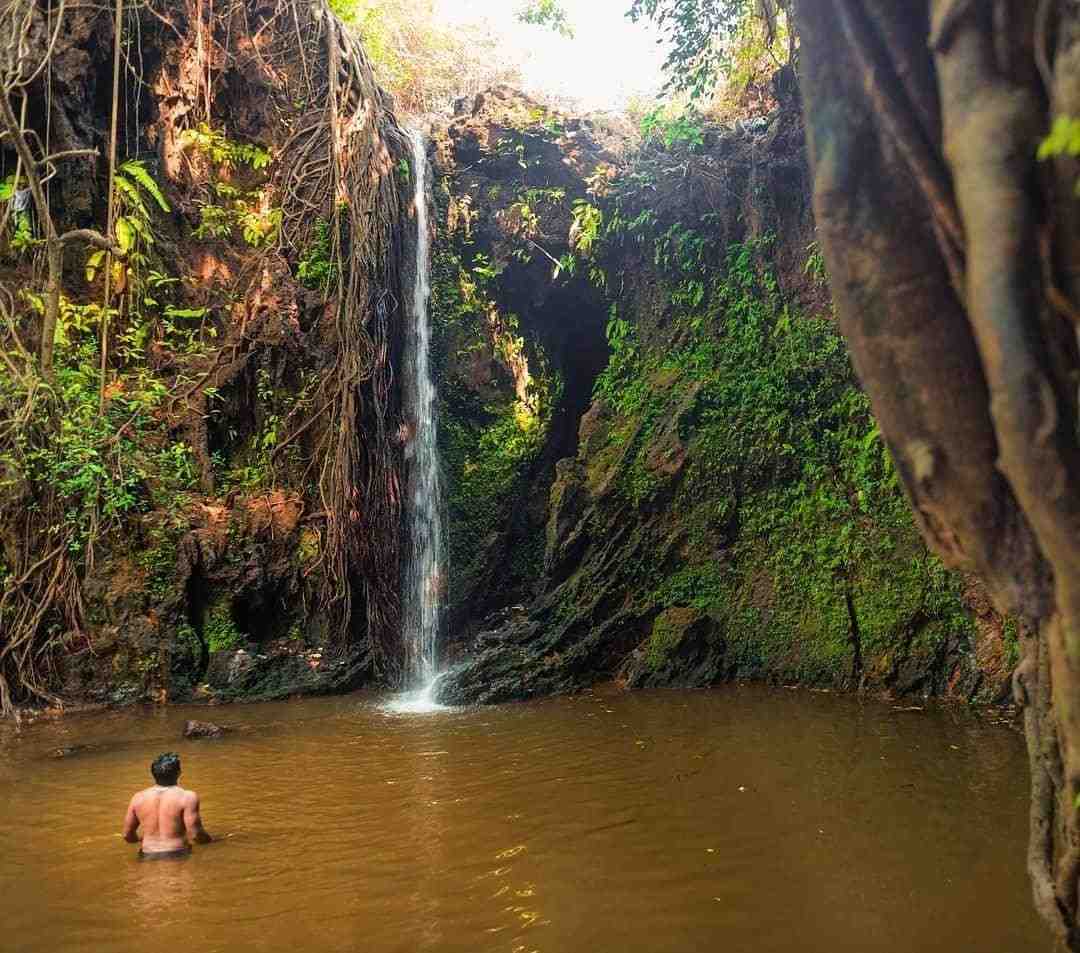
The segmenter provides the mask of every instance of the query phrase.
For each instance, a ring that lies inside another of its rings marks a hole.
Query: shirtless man
[[[130,843],[140,843],[140,857],[153,859],[186,856],[190,851],[190,842],[206,844],[213,838],[203,828],[199,810],[199,798],[195,792],[183,789],[177,783],[181,768],[179,756],[171,752],[160,755],[150,766],[156,785],[134,794],[128,807],[123,828],[123,838]]]

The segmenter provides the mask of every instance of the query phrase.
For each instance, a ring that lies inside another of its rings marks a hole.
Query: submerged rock
[[[55,748],[51,751],[49,756],[54,759],[61,759],[74,757],[87,752],[93,750],[94,746],[86,744],[75,744]]]
[[[211,738],[218,738],[224,735],[229,729],[213,723],[195,720],[189,720],[184,724],[183,736],[190,739]]]

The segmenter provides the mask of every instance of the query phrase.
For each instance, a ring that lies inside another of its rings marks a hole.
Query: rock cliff
[[[599,123],[565,117],[503,90],[477,98],[445,130],[445,257],[452,262],[438,320],[473,330],[444,338],[447,430],[465,437],[449,448],[456,553],[469,569],[463,580],[455,563],[454,631],[466,656],[440,684],[445,701],[498,701],[577,689],[616,677],[629,686],[706,685],[736,677],[1001,701],[1018,651],[1015,626],[997,616],[972,581],[946,571],[920,544],[885,448],[831,318],[826,276],[815,241],[799,108],[789,100],[766,119],[729,127],[675,128],[629,152]],[[551,396],[549,414],[534,431],[522,426],[513,360],[498,361],[497,332],[501,326],[520,336],[515,353]],[[483,424],[455,398],[465,392],[488,416]],[[511,453],[522,434],[533,434],[528,454]],[[479,534],[467,511],[489,521]],[[479,289],[462,298],[450,287]]]

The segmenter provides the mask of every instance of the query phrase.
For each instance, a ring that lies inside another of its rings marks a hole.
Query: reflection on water
[[[218,717],[238,729],[218,742],[179,741],[186,710],[120,713],[0,730],[0,876],[4,945],[21,953],[134,953],[164,947],[195,953],[290,950],[299,953],[546,953],[748,951],[1043,953],[1050,943],[1032,911],[1024,872],[1027,763],[1018,736],[957,713],[899,713],[851,698],[733,686],[718,692],[602,694],[491,709],[391,715],[375,699],[349,698],[221,709]],[[139,863],[117,834],[130,792],[147,784],[149,760],[170,747],[184,759],[183,783],[200,791],[207,827],[220,839],[182,862]],[[77,757],[54,760],[52,749],[88,745]]]
[[[122,866],[125,884],[125,891],[132,901],[130,913],[135,929],[141,933],[150,933],[162,915],[170,919],[190,915],[198,873],[192,857],[127,863]]]

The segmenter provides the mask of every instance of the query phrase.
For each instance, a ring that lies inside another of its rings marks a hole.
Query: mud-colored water
[[[1048,935],[1032,913],[1024,871],[1027,766],[1018,735],[957,713],[896,713],[884,705],[829,695],[735,687],[708,693],[601,694],[524,705],[423,715],[388,715],[371,699],[351,698],[216,709],[209,714],[238,730],[221,741],[177,741],[188,711],[124,712],[0,730],[0,949],[14,953],[145,953],[150,950],[317,953],[513,953],[689,953],[693,951],[837,953],[1049,953]],[[129,793],[149,783],[148,761],[168,748],[181,752],[185,783],[201,792],[206,827],[221,839],[180,862],[140,863],[118,834]],[[52,759],[51,749],[79,744],[92,746],[72,758]]]

